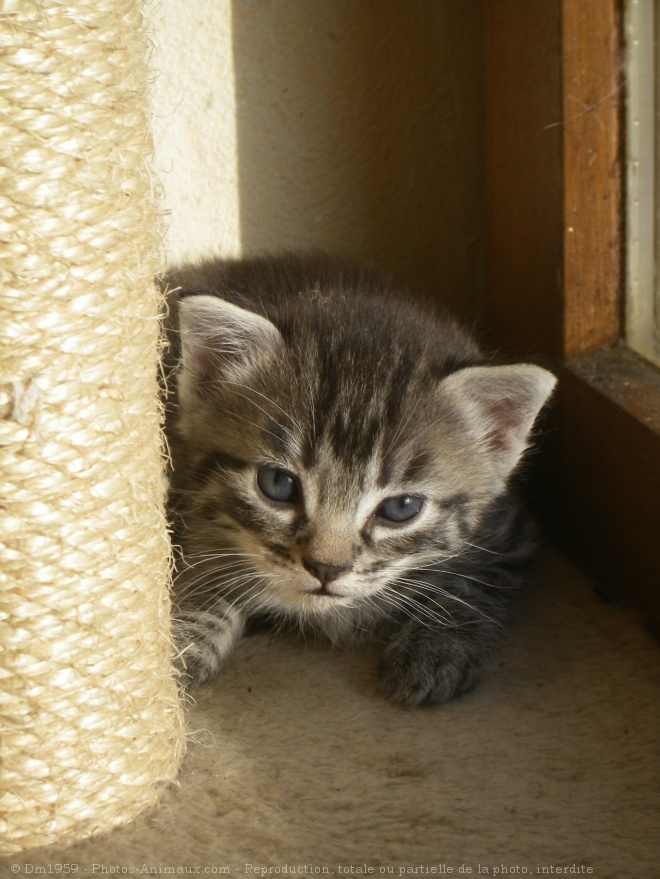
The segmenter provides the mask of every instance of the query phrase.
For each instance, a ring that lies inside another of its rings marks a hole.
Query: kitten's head
[[[408,305],[365,299],[307,298],[269,318],[210,295],[191,295],[179,300],[181,363],[178,379],[178,437],[174,444],[175,489],[186,528],[180,536],[191,582],[218,585],[228,597],[241,597],[259,610],[316,614],[385,596],[412,569],[433,565],[462,551],[484,512],[500,494],[523,452],[532,424],[554,385],[554,378],[539,366],[485,366],[472,342],[452,325],[434,322]]]

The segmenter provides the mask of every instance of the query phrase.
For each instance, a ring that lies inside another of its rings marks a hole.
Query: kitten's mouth
[[[305,590],[305,594],[309,595],[318,596],[322,596],[334,598],[339,598],[343,597],[341,594],[331,591],[326,583],[322,583],[318,588],[310,590]]]

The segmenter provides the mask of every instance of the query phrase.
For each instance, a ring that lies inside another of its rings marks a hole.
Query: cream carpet
[[[409,711],[388,704],[375,693],[374,655],[344,653],[259,635],[244,641],[220,680],[199,692],[189,714],[192,741],[178,787],[167,792],[160,808],[123,829],[68,847],[51,847],[0,861],[0,877],[60,873],[62,864],[78,865],[78,875],[315,875],[327,868],[334,875],[502,876],[517,875],[589,875],[603,879],[652,879],[660,876],[660,649],[630,612],[600,600],[591,584],[555,553],[548,552],[538,567],[534,586],[490,675],[476,692],[448,706]]]

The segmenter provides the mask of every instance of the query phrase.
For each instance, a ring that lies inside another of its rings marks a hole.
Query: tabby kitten
[[[337,643],[368,632],[383,644],[380,677],[383,692],[405,705],[445,701],[470,689],[477,682],[511,612],[533,550],[533,529],[510,484],[537,415],[556,384],[552,374],[534,365],[491,365],[468,335],[449,318],[436,316],[369,272],[324,258],[289,256],[225,262],[214,260],[173,270],[162,282],[170,290],[168,430],[172,453],[171,506],[175,543],[179,548],[175,586],[177,662],[187,685],[194,686],[213,678],[250,621],[288,622],[304,632],[324,634]]]

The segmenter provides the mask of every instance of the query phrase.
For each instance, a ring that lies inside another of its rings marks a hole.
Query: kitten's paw
[[[173,620],[173,638],[175,647],[174,666],[178,673],[181,685],[186,689],[191,689],[209,681],[218,673],[223,662],[243,633],[244,625],[243,615],[237,610],[224,604],[213,611],[180,611]]]
[[[411,707],[427,703],[443,703],[468,691],[478,682],[482,666],[482,662],[467,645],[449,635],[413,629],[402,632],[386,647],[380,663],[379,678],[381,690],[393,701]]]

